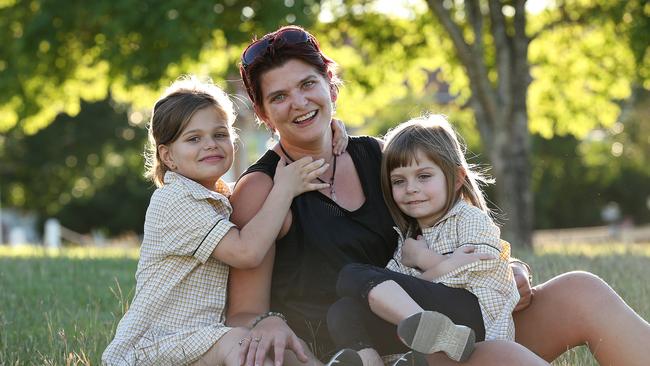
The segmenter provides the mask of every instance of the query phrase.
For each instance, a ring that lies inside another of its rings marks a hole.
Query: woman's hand
[[[282,366],[284,361],[284,351],[288,349],[292,350],[301,362],[307,362],[308,358],[298,338],[295,334],[289,327],[284,320],[274,316],[269,316],[258,323],[242,340],[239,358],[240,360],[240,365],[253,366],[263,365],[268,353],[273,350],[274,361],[276,366]]]
[[[346,150],[348,142],[348,135],[345,126],[342,121],[336,119],[332,119],[331,123],[332,133],[333,131],[332,140],[332,148],[333,154],[338,156],[342,154]]]
[[[524,309],[530,305],[535,291],[531,286],[529,279],[529,275],[528,270],[525,265],[518,262],[511,262],[510,266],[513,272],[514,278],[520,295],[520,299],[513,312],[519,311]]]

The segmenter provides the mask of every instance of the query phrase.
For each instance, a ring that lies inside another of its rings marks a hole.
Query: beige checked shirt
[[[507,340],[514,340],[514,324],[511,313],[519,300],[519,294],[508,261],[510,257],[510,244],[499,239],[500,231],[487,214],[478,208],[460,199],[433,227],[424,229],[422,234],[429,248],[439,254],[450,254],[459,247],[465,245],[473,245],[478,253],[492,253],[499,259],[483,260],[460,267],[433,280],[451,287],[465,288],[477,296],[483,317],[486,333],[486,340],[502,339]],[[401,265],[401,255],[404,237],[398,230],[400,238],[394,257],[386,267],[391,270],[414,276],[421,274],[419,270]]]
[[[172,172],[166,172],[164,179],[164,185],[153,193],[146,215],[143,240],[136,276],[137,283],[134,297],[130,306],[118,325],[115,337],[103,353],[102,364],[109,365],[184,365],[197,360],[231,328],[224,326],[229,266],[211,257],[213,251],[223,237],[235,225],[228,220],[232,209],[226,196],[229,192],[228,187],[220,180],[217,190],[221,193],[210,191],[194,181]]]

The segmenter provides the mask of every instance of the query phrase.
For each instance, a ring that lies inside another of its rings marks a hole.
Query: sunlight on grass
[[[650,245],[646,244],[627,244],[623,243],[601,244],[565,244],[557,243],[555,244],[547,244],[536,246],[534,251],[536,255],[544,256],[545,255],[555,255],[582,256],[590,258],[617,255],[628,255],[650,257]]]
[[[4,291],[0,299],[0,365],[99,365],[101,354],[114,335],[117,324],[128,308],[134,293],[138,253],[138,247],[67,247],[59,249],[48,249],[41,246],[22,246],[14,247],[0,246],[0,288]],[[547,244],[536,246],[533,251],[514,248],[513,254],[530,264],[533,270],[534,284],[538,284],[568,271],[579,270],[588,271],[601,277],[616,290],[627,303],[645,319],[650,319],[650,283],[642,280],[650,276],[650,245],[614,243],[602,244]],[[569,351],[553,362],[552,366],[598,366],[587,347],[581,346]]]
[[[0,246],[0,258],[58,258],[81,259],[116,259],[120,258],[139,259],[139,248],[131,247],[75,247],[53,248],[46,248],[42,246],[28,245],[19,245],[21,246],[10,247]]]

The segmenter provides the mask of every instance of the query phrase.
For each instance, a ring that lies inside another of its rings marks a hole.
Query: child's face
[[[215,184],[231,167],[233,160],[233,144],[227,122],[221,118],[216,109],[212,106],[196,111],[185,128],[181,133],[178,139],[167,146],[163,145],[159,146],[160,156],[169,169],[197,182],[209,189],[214,190]]]
[[[443,210],[447,200],[447,185],[445,175],[439,166],[419,151],[416,155],[416,161],[412,161],[410,165],[396,168],[390,172],[390,176],[393,198],[400,210],[405,214],[417,220],[420,228],[430,227],[434,225],[444,214]]]

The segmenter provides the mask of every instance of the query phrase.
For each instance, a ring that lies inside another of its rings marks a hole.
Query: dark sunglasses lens
[[[268,44],[268,39],[262,39],[250,45],[242,55],[242,63],[245,68],[252,63],[255,59],[266,51]]]
[[[288,44],[295,44],[308,41],[308,34],[302,30],[296,29],[288,29],[281,33],[276,36],[276,38],[284,40]]]
[[[308,41],[309,37],[307,33],[298,29],[288,29],[276,34],[272,39],[262,39],[250,45],[246,50],[242,56],[242,64],[245,69],[248,66],[258,57],[262,55],[266,52],[270,42],[276,40],[280,40],[286,44],[295,44]]]

